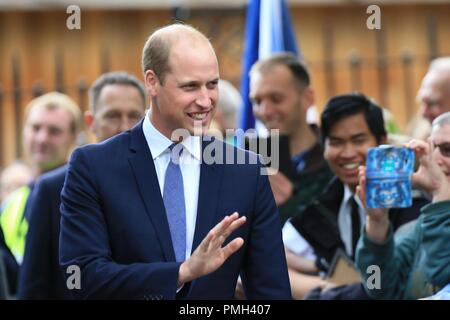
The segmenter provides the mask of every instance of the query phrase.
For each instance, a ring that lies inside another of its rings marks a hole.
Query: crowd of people
[[[102,74],[89,89],[89,109],[83,116],[77,103],[64,93],[50,92],[32,100],[26,108],[23,132],[26,161],[19,159],[2,170],[0,180],[0,267],[5,268],[1,282],[9,298],[26,299],[292,299],[421,299],[434,296],[450,284],[450,123],[450,56],[432,60],[417,95],[422,115],[430,124],[431,130],[423,140],[413,139],[401,146],[414,151],[417,163],[412,179],[412,206],[405,208],[368,208],[366,204],[366,160],[369,148],[391,143],[383,108],[362,93],[347,93],[329,98],[317,122],[311,123],[307,115],[315,103],[313,85],[306,63],[291,53],[281,52],[257,61],[250,71],[250,94],[254,115],[267,129],[275,129],[288,140],[289,168],[268,168],[258,156],[238,145],[240,139],[222,139],[227,129],[235,129],[241,101],[239,93],[230,83],[220,78],[217,56],[209,40],[199,31],[187,25],[173,24],[154,31],[144,45],[142,56],[143,83],[124,70]],[[336,283],[330,275],[339,256],[344,256],[359,276],[357,280]],[[98,140],[95,144],[75,146],[82,127],[82,117],[85,125]],[[80,269],[80,286],[68,286],[73,265]],[[379,267],[379,286],[371,286],[370,266]],[[212,151],[216,161],[212,163],[204,157]],[[230,155],[235,159],[245,159],[244,163],[229,163]]]

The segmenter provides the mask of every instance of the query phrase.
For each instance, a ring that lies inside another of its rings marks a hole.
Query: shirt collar
[[[184,148],[196,159],[200,161],[201,159],[201,141],[200,136],[196,136],[190,135],[188,137],[181,142]]]
[[[354,195],[350,189],[348,185],[344,184],[344,203],[347,203],[352,196]]]
[[[156,129],[151,122],[148,111],[145,117],[143,124],[143,129],[144,135],[151,152],[153,159],[154,160],[166,152],[173,142]],[[185,150],[187,150],[192,156],[198,160],[201,160],[201,140],[199,136],[194,136],[190,135],[185,139],[181,142]]]
[[[348,185],[344,184],[344,192],[343,203],[348,203],[348,202],[353,195],[354,197],[354,199],[357,204],[359,208],[364,208],[364,207],[360,201],[359,197],[351,191],[350,187]]]

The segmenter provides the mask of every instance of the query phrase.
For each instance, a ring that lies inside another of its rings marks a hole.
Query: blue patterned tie
[[[183,150],[181,147],[180,152],[172,151],[176,144],[173,144],[169,147],[170,151],[170,160],[165,174],[165,178],[163,195],[163,199],[166,210],[173,245],[176,258],[176,261],[185,261],[186,241],[186,214],[184,192],[183,183],[183,179],[179,164],[179,159]]]

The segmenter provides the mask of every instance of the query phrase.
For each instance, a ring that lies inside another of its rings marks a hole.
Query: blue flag
[[[241,83],[241,95],[245,105],[241,109],[240,122],[239,127],[244,130],[255,127],[255,120],[252,109],[252,105],[249,99],[249,72],[253,64],[258,60],[267,57],[276,52],[289,51],[297,55],[298,53],[295,37],[291,24],[288,9],[284,0],[250,0],[247,10],[246,18],[244,52]]]

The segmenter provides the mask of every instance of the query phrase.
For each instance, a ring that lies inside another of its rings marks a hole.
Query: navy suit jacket
[[[72,299],[72,294],[68,289],[62,272],[59,265],[59,243],[60,221],[60,196],[66,173],[67,165],[47,173],[41,176],[36,183],[28,199],[26,213],[28,217],[29,224],[26,241],[26,248],[23,261],[20,268],[18,288],[18,299]]]
[[[193,252],[210,230],[227,215],[236,211],[247,217],[246,223],[229,236],[225,244],[238,236],[244,238],[244,246],[234,253],[217,271],[188,283],[177,295],[177,282],[180,263],[176,262],[164,206],[152,156],[144,136],[141,123],[132,129],[99,144],[81,147],[74,152],[71,158],[64,187],[62,193],[60,247],[60,264],[64,271],[73,264],[81,268],[81,289],[72,290],[77,298],[137,299],[233,299],[237,277],[241,274],[248,299],[291,299],[291,294],[278,214],[267,176],[260,174],[261,164],[226,165],[201,163],[198,207],[193,246]],[[225,150],[255,160],[257,156],[217,140],[203,143],[203,149]],[[226,159],[222,151],[221,161]]]

